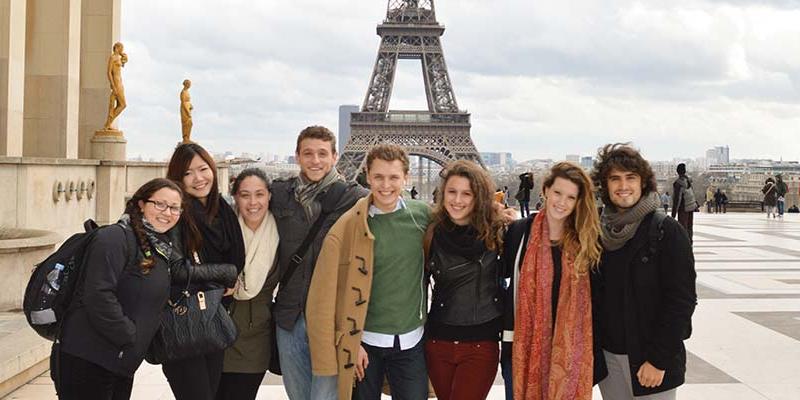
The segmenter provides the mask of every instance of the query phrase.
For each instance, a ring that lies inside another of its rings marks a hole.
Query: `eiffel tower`
[[[366,162],[366,154],[372,146],[386,141],[403,146],[409,154],[424,157],[443,166],[453,160],[468,159],[484,165],[470,136],[470,114],[459,110],[448,73],[440,40],[445,28],[436,21],[434,0],[388,0],[386,20],[377,26],[377,33],[382,39],[366,95],[360,112],[351,113],[351,135],[337,163],[337,169],[348,180],[354,180]],[[428,107],[428,111],[405,111],[389,110],[389,106],[398,59],[412,59],[421,61],[425,89]]]

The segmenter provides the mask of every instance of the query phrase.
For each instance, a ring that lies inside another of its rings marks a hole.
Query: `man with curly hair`
[[[652,400],[676,399],[676,388],[685,382],[686,354],[683,342],[691,334],[691,319],[696,303],[694,259],[689,235],[679,223],[662,212],[653,171],[637,150],[626,144],[609,144],[600,150],[592,175],[605,206],[601,216],[601,241],[604,250],[598,269],[592,272],[592,301],[595,374],[604,398],[630,400],[644,396]]]

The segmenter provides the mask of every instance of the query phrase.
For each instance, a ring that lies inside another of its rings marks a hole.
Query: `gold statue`
[[[120,41],[113,45],[112,53],[108,60],[107,71],[107,75],[110,85],[111,92],[109,100],[109,105],[108,116],[104,128],[105,131],[114,131],[112,124],[117,117],[126,107],[126,103],[124,89],[122,82],[121,69],[127,63],[128,58],[124,51],[123,45]]]
[[[191,142],[190,138],[192,126],[193,126],[191,113],[193,109],[189,92],[189,88],[191,87],[191,81],[187,79],[183,81],[183,89],[180,93],[180,110],[182,129],[182,133],[183,143],[189,143]]]

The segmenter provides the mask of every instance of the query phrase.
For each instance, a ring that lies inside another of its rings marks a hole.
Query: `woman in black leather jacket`
[[[51,374],[55,382],[59,399],[66,400],[101,399],[105,400],[130,399],[134,374],[144,358],[145,352],[158,328],[160,312],[166,304],[169,290],[170,266],[181,262],[180,252],[172,246],[166,232],[175,227],[181,213],[181,189],[168,179],[158,178],[143,185],[126,204],[125,213],[118,223],[102,227],[95,233],[86,250],[82,284],[77,297],[65,319],[60,341],[54,344],[51,359]]]
[[[222,197],[219,192],[216,166],[213,159],[205,149],[194,143],[180,144],[174,152],[168,166],[167,177],[182,187],[186,195],[184,199],[184,211],[179,224],[182,246],[187,258],[191,258],[192,266],[190,292],[202,289],[226,287],[232,289],[225,294],[231,294],[239,272],[243,269],[245,258],[244,244],[237,218],[233,210]],[[195,357],[164,363],[162,367],[176,400],[213,400],[218,387],[222,372],[224,349],[215,352]],[[172,289],[172,298],[176,298],[178,293],[186,288],[185,270],[180,269],[173,274]],[[235,269],[227,267],[222,264],[233,264]]]
[[[444,400],[452,399],[465,400],[486,398],[496,375],[498,366],[500,332],[502,328],[503,311],[500,288],[501,271],[499,257],[503,224],[493,202],[495,186],[486,172],[478,165],[470,161],[461,160],[451,163],[443,172],[443,178],[439,190],[441,201],[437,203],[426,240],[430,240],[426,266],[434,282],[432,301],[426,328],[426,359],[430,379],[438,398]]]

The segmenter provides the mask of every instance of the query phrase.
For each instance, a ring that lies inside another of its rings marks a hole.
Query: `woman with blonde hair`
[[[426,360],[430,379],[438,399],[475,400],[486,399],[497,372],[500,334],[503,322],[502,290],[500,286],[502,267],[499,258],[502,242],[503,221],[498,210],[501,206],[494,202],[495,185],[484,169],[472,161],[460,160],[449,164],[442,172],[442,179],[438,189],[439,196],[426,237],[427,259],[426,267],[434,282],[431,307],[425,331],[427,339],[425,347]]]
[[[561,161],[552,167],[549,176],[543,181],[544,203],[543,210],[536,215],[513,223],[505,237],[505,265],[518,283],[511,285],[513,311],[507,311],[507,316],[513,315],[513,325],[506,321],[506,328],[513,327],[513,332],[504,335],[504,339],[514,339],[511,354],[513,377],[513,398],[519,400],[591,400],[593,381],[593,347],[590,278],[589,271],[597,266],[602,251],[599,242],[600,227],[591,180],[579,165]]]

